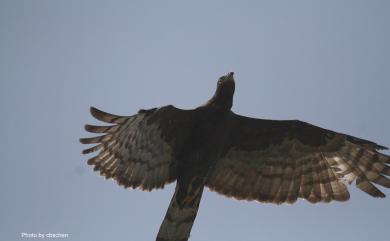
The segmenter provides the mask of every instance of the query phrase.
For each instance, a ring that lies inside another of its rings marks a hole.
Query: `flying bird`
[[[86,162],[107,179],[112,178],[121,186],[149,190],[163,188],[165,184],[176,182],[176,188],[157,236],[156,241],[184,241],[188,240],[205,186],[218,193],[241,200],[255,200],[259,202],[279,204],[296,202],[299,197],[312,203],[336,201],[347,201],[350,197],[346,184],[356,183],[357,187],[373,197],[386,197],[374,184],[390,188],[390,157],[377,151],[387,148],[370,141],[325,129],[297,120],[279,120],[257,119],[238,115],[231,111],[235,86],[233,71],[219,78],[215,93],[205,104],[191,110],[179,109],[171,105],[141,111],[131,116],[122,116],[106,113],[91,106],[91,114],[99,120],[113,125],[106,126],[84,125],[88,132],[103,134],[99,136],[79,139],[84,144],[96,144],[92,147],[82,150],[84,154],[99,151]]]

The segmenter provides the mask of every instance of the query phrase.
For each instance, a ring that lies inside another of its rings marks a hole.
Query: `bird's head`
[[[232,106],[233,102],[233,97],[235,89],[235,82],[233,77],[234,73],[235,72],[229,72],[229,73],[223,76],[222,76],[218,79],[217,86],[214,96],[209,100],[208,104],[213,105],[219,108],[221,108],[225,110],[230,110]]]

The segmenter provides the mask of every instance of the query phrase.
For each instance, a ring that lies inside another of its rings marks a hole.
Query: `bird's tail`
[[[194,189],[189,188],[189,191],[185,191],[181,189],[179,184],[176,184],[175,192],[172,198],[166,214],[164,219],[161,225],[157,236],[156,241],[187,241],[189,237],[194,221],[196,217],[199,205],[203,191],[203,184]]]

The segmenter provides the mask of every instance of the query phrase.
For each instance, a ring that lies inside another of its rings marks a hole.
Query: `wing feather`
[[[94,118],[95,117],[98,121],[99,120],[103,122],[114,124],[121,124],[124,122],[129,120],[128,117],[111,114],[100,110],[94,107],[90,107],[90,112]]]
[[[319,164],[320,169],[318,172],[318,174],[320,181],[321,195],[322,201],[326,202],[326,203],[331,201],[333,199],[332,194],[332,190],[330,186],[329,188],[329,179],[327,167],[324,162],[324,158],[322,157],[318,157],[320,158],[318,162]]]
[[[80,142],[84,144],[98,144],[94,146],[84,149],[81,153],[86,154],[98,151],[97,155],[91,158],[86,162],[90,165],[94,165],[94,170],[99,171],[102,176],[116,180],[118,184],[127,187],[138,188],[149,190],[156,188],[161,188],[167,183],[174,181],[176,178],[176,156],[181,144],[188,134],[193,120],[191,110],[181,110],[171,106],[139,111],[138,114],[131,116],[122,116],[110,114],[93,107],[90,109],[92,116],[101,121],[108,123],[115,124],[110,126],[85,125],[85,130],[92,133],[104,134],[99,136],[93,137],[81,138]]]
[[[281,186],[282,182],[283,166],[281,165],[275,165],[275,169],[273,173],[271,173],[271,176],[270,176],[272,184],[268,194],[268,200],[272,201],[275,199],[278,192]]]
[[[312,183],[312,191],[308,199],[308,201],[314,203],[318,202],[322,200],[321,191],[321,186],[320,179],[318,174],[319,168],[318,162],[317,160],[313,158],[311,162],[312,166],[312,178],[313,176]]]
[[[302,171],[302,167],[303,167],[298,159],[295,160],[294,171],[294,177],[293,177],[291,186],[286,199],[286,202],[291,204],[295,202],[297,199],[299,195],[301,181],[302,179],[302,174],[301,176]]]
[[[312,191],[313,187],[312,182],[313,184],[313,180],[312,163],[312,159],[306,159],[303,167],[302,176],[302,180],[300,188],[300,197],[306,199],[308,199]]]
[[[288,196],[291,185],[292,187],[293,181],[293,174],[292,167],[288,166],[286,166],[284,170],[284,176],[282,172],[281,179],[281,183],[278,191],[275,198],[274,197],[273,203],[280,204],[286,202],[286,200]]]
[[[269,174],[273,173],[274,166],[267,165],[265,168],[265,170],[262,176],[262,185],[260,186],[259,195],[257,200],[261,202],[268,202],[270,201],[270,197],[269,194],[272,184],[272,178]]]
[[[298,197],[313,202],[347,201],[350,197],[346,183],[352,184],[355,180],[358,188],[374,197],[381,197],[385,196],[373,183],[390,188],[390,166],[390,157],[377,151],[386,148],[373,142],[324,129],[299,121],[277,121],[257,119],[239,116],[231,113],[231,129],[223,153],[207,177],[206,184],[210,189],[225,195],[240,199],[254,200],[278,204],[285,203],[294,203]]]

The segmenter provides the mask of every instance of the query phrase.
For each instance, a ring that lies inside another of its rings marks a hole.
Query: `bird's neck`
[[[231,96],[230,98],[222,96],[218,96],[216,93],[206,104],[207,105],[215,108],[224,112],[228,112],[231,110],[233,102],[233,98]]]

